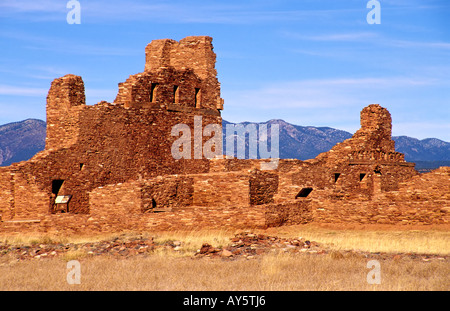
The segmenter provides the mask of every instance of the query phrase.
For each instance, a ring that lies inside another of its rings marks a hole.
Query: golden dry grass
[[[275,228],[270,230],[271,233],[279,236],[300,237],[328,245],[330,248],[340,250],[358,250],[370,252],[403,253],[431,254],[442,255],[450,255],[450,233],[449,228],[443,227],[436,229],[430,229],[426,228],[409,230],[399,230],[403,228],[388,228],[391,230],[381,230],[376,227],[373,229],[367,229],[345,230],[324,228],[306,225],[308,226],[295,226]]]
[[[12,263],[0,267],[0,290],[6,290],[121,290],[175,290],[204,291],[208,290],[253,291],[350,290],[449,290],[449,266],[447,261],[419,262],[410,259],[381,261],[381,285],[367,284],[366,277],[369,271],[366,267],[368,259],[359,257],[337,258],[331,255],[281,254],[269,254],[250,260],[223,261],[219,259],[199,259],[152,256],[141,258],[118,259],[106,257],[87,257],[78,259],[81,265],[81,285],[69,285],[66,280],[67,271],[65,259],[38,260],[30,262],[20,262]]]
[[[367,283],[366,278],[369,269],[365,266],[370,259],[361,254],[338,252],[347,249],[375,252],[398,253],[417,253],[449,255],[449,230],[339,230],[307,226],[274,228],[260,233],[288,237],[301,237],[319,242],[334,251],[327,254],[283,253],[271,253],[250,259],[227,260],[191,257],[205,242],[217,247],[226,246],[235,232],[213,231],[143,233],[153,237],[155,242],[163,244],[169,241],[182,241],[182,247],[176,251],[166,248],[161,248],[145,257],[132,257],[125,259],[119,259],[107,256],[92,257],[82,252],[70,252],[58,258],[24,261],[20,262],[6,256],[0,257],[0,290],[178,290],[201,291],[209,290],[252,291],[345,290],[420,290],[429,291],[450,289],[449,278],[450,267],[448,259],[435,259],[427,261],[405,257],[396,260],[391,256],[380,260],[381,270],[381,285],[372,285]],[[7,239],[10,244],[28,244],[49,242],[64,242],[81,243],[97,241],[110,238],[115,235],[103,235],[92,237],[51,237],[47,236],[13,237],[2,237],[3,242]],[[81,285],[69,285],[66,280],[67,271],[67,261],[76,259],[81,263]]]

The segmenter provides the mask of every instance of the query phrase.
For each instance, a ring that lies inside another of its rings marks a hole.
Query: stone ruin
[[[27,231],[61,233],[107,232],[126,230],[160,230],[214,228],[265,228],[273,226],[313,223],[352,224],[448,224],[450,200],[450,167],[442,167],[429,173],[419,174],[414,168],[415,164],[404,161],[404,155],[395,151],[395,144],[391,137],[391,114],[379,105],[371,105],[361,110],[361,128],[352,137],[313,159],[305,161],[293,159],[279,160],[277,169],[260,170],[261,164],[268,160],[238,159],[229,157],[176,159],[171,155],[171,147],[177,137],[170,135],[175,124],[185,124],[194,129],[194,116],[202,116],[202,129],[209,124],[222,124],[221,112],[224,102],[220,95],[220,85],[215,67],[216,58],[210,36],[186,37],[179,42],[167,39],[152,41],[146,48],[145,72],[133,75],[120,85],[117,96],[113,103],[102,101],[95,105],[86,105],[83,80],[79,76],[67,75],[52,82],[47,99],[47,133],[45,149],[29,160],[0,168],[0,232],[20,232]]]

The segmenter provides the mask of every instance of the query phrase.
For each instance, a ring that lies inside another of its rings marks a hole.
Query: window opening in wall
[[[380,166],[376,166],[374,170],[374,173],[378,175],[379,175],[383,174],[381,172],[381,167]]]
[[[313,190],[313,188],[308,188],[310,187],[301,189],[301,191],[297,194],[295,198],[298,199],[296,198],[303,197],[308,197],[309,195]]]
[[[334,176],[334,182],[336,183],[338,180],[341,174],[339,173],[335,173]]]
[[[80,163],[79,168],[80,166],[80,171],[83,169],[84,165],[84,163]]]
[[[176,84],[173,89],[173,103],[178,103],[179,101],[179,88]]]
[[[154,102],[155,101],[156,93],[156,89],[158,84],[157,83],[153,83],[151,84],[150,95],[150,102]]]
[[[200,88],[195,88],[195,106],[196,108],[200,108]]]
[[[364,177],[365,179],[366,174],[364,173],[360,173],[360,181],[363,181]]]
[[[52,193],[56,195],[58,195],[59,192],[64,182],[64,180],[53,180],[52,183]]]

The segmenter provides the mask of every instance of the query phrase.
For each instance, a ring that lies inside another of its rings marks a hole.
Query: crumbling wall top
[[[354,141],[359,141],[359,144],[365,149],[379,150],[385,152],[395,152],[395,143],[392,139],[392,120],[391,115],[387,109],[377,104],[371,104],[363,109],[361,112],[361,129],[357,131],[353,137]]]
[[[48,93],[47,100],[48,105],[55,105],[61,108],[65,106],[67,108],[74,106],[86,105],[84,83],[81,77],[76,75],[68,74],[64,76],[53,80],[51,84],[51,87]]]
[[[178,42],[171,39],[164,39],[154,40],[145,48],[146,58],[145,71],[157,70],[166,67],[171,66],[178,70],[189,69],[193,69],[196,74],[202,79],[218,76],[215,68],[216,56],[213,50],[212,38],[208,36],[190,36],[183,39]]]
[[[342,162],[358,160],[368,160],[372,161],[377,160],[381,160],[391,162],[404,162],[404,155],[395,151],[395,143],[392,139],[391,135],[392,131],[392,119],[388,110],[377,104],[373,104],[364,108],[361,112],[361,128],[349,139],[336,145],[328,152],[320,154],[315,160],[325,160],[332,164]]]
[[[373,104],[364,108],[361,112],[361,131],[372,132],[377,132],[378,135],[381,135],[385,138],[390,139],[392,130],[392,120],[391,115],[387,109],[382,107],[377,104]]]

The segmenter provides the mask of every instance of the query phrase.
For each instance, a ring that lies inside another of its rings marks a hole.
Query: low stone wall
[[[248,206],[250,203],[249,174],[240,172],[229,172],[225,173],[220,173],[198,174],[192,175],[194,183],[193,205],[198,206],[218,206],[222,207],[231,206]]]
[[[46,214],[33,219],[24,219],[4,220],[0,224],[0,232],[38,232],[60,234],[82,234],[105,232],[216,229],[241,229],[262,228],[310,223],[418,225],[449,224],[450,196],[450,168],[443,168],[415,177],[401,184],[398,191],[380,192],[372,196],[357,194],[342,199],[338,193],[330,193],[328,189],[313,191],[309,198],[300,198],[280,203],[273,203],[258,205],[250,205],[248,198],[249,184],[249,174],[234,173],[201,174],[186,176],[175,176],[163,177],[175,188],[167,192],[167,187],[161,187],[159,192],[157,180],[135,181],[100,187],[91,192],[89,196],[91,213],[87,215],[66,213],[58,214]],[[212,199],[204,206],[191,204],[185,199],[195,197],[195,183],[205,180],[210,184],[211,188],[203,186],[198,189],[205,189],[210,196],[219,191],[227,191],[225,197],[238,196],[234,205],[225,199]],[[147,186],[154,185],[151,195],[157,195],[163,202],[175,199],[176,204],[162,212],[157,212],[153,209],[142,209],[149,195]],[[180,194],[180,200],[176,200],[175,192]]]
[[[12,218],[11,211],[13,204],[13,196],[14,186],[12,182],[12,178],[13,178],[9,169],[5,167],[0,167],[0,218],[4,220],[8,220]]]
[[[18,171],[7,168],[0,168],[0,215],[2,220],[36,219],[48,213],[50,209],[50,199],[47,193],[40,190],[33,178]]]
[[[450,219],[449,215],[450,207],[450,167],[443,167],[429,173],[415,176],[407,181],[400,184],[398,191],[380,192],[371,197],[363,195],[355,195],[350,199],[342,200],[333,198],[333,196],[325,192],[317,194],[312,200],[311,207],[314,221],[321,223],[348,223],[371,224],[409,224],[419,225],[442,224],[450,224]]]
[[[311,208],[313,216],[314,222],[321,223],[376,224],[413,225],[449,224],[449,218],[448,213],[444,208],[433,206],[428,206],[418,202],[410,202],[406,203],[396,202],[391,202],[354,200],[352,201],[330,201],[320,202],[314,201]]]
[[[264,206],[265,210],[266,222],[265,227],[276,227],[284,225],[291,225],[304,224],[309,223],[313,221],[313,216],[311,210],[311,201],[307,199],[301,199],[293,201],[283,203],[273,204],[268,204]]]
[[[133,215],[127,218],[123,217],[111,214],[107,217],[75,214],[53,214],[47,215],[39,220],[31,221],[9,221],[0,223],[0,232],[5,233],[23,233],[30,232],[62,235],[79,234],[104,233],[127,231],[159,231],[190,230],[208,229],[215,230],[265,228],[265,209],[260,206],[248,208],[240,207],[196,207],[178,208],[168,212],[148,213],[141,213]]]

